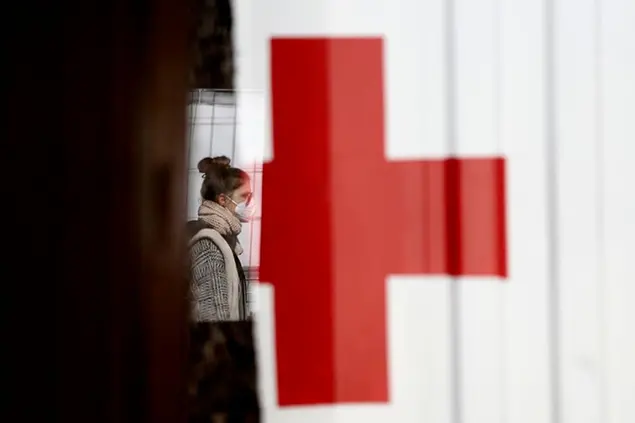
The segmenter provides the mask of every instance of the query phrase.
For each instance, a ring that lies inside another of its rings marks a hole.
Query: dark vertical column
[[[25,343],[7,342],[31,357],[29,366],[21,366],[26,393],[31,399],[20,413],[45,410],[50,421],[53,409],[41,402],[55,397],[56,422],[185,422],[186,287],[181,230],[185,217],[185,120],[188,61],[188,3],[163,0],[131,1],[115,0],[111,2],[75,2],[65,11],[32,10],[13,20],[11,46],[4,54],[10,68],[5,149],[8,144],[10,164],[4,168],[3,204],[8,204],[15,215],[3,219],[4,242],[8,240],[2,267],[15,277],[11,328]],[[56,387],[44,392],[27,373],[46,372],[56,369]]]

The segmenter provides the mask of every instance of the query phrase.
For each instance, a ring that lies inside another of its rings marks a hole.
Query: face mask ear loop
[[[232,202],[233,204],[237,206],[239,204],[237,203],[227,194],[223,194],[225,193],[221,194],[222,195],[228,200]]]

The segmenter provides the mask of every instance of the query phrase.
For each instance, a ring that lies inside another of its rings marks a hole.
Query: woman
[[[198,220],[188,222],[190,241],[191,290],[193,320],[200,322],[246,320],[249,316],[247,297],[247,283],[239,257],[243,250],[238,240],[242,227],[242,222],[248,221],[253,214],[252,194],[248,174],[242,170],[230,166],[230,159],[223,157],[201,159],[197,167],[203,175],[201,194],[203,200],[198,211]]]

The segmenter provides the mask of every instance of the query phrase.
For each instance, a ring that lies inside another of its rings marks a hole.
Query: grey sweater
[[[247,308],[247,283],[244,273],[237,256],[232,252],[234,263],[227,265],[226,260],[227,256],[213,240],[207,237],[203,237],[190,244],[190,262],[191,280],[190,285],[193,320],[200,322],[242,320],[246,319],[249,314]],[[232,274],[228,278],[228,271]]]

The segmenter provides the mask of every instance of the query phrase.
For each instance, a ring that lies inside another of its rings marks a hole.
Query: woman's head
[[[226,155],[212,158],[208,157],[201,160],[198,164],[198,169],[203,175],[203,182],[201,188],[201,195],[204,200],[212,201],[217,203],[235,213],[237,204],[248,203],[252,195],[249,176],[245,171],[230,166],[230,160]]]

